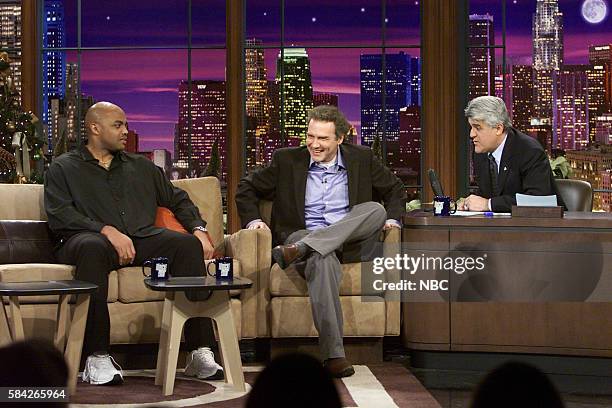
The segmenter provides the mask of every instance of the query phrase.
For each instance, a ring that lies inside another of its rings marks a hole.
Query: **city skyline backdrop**
[[[138,133],[141,150],[164,148],[173,152],[174,129],[178,116],[178,84],[187,77],[187,50],[152,50],[94,51],[83,50],[81,60],[81,91],[97,100],[110,100],[124,107],[132,127]],[[345,2],[323,8],[320,1],[308,1],[307,6],[290,1],[286,6],[285,45],[306,46],[310,60],[313,91],[338,94],[339,106],[359,130],[360,126],[360,55],[380,53],[381,10],[370,2]],[[82,6],[82,46],[185,46],[187,39],[186,26],[187,12],[183,1],[153,2],[146,7],[121,3],[98,5],[86,2]],[[588,46],[612,42],[612,28],[608,18],[598,25],[587,23],[580,14],[581,1],[560,0],[559,7],[563,14],[564,64],[588,64]],[[507,3],[506,64],[532,64],[532,36],[531,17],[535,10],[535,0],[511,0]],[[206,2],[206,10],[201,2],[193,1],[192,22],[203,22],[194,26],[192,37],[193,46],[223,46],[225,37],[225,1]],[[402,45],[419,46],[418,4],[413,1],[392,1],[387,4],[387,46]],[[279,2],[258,1],[256,6],[247,1],[247,38],[256,37],[266,48],[280,45]],[[224,80],[225,50],[192,50],[192,80]],[[469,14],[489,14],[493,16],[496,45],[501,45],[501,1],[482,1],[471,0]],[[65,5],[67,47],[76,46],[76,1],[66,0]],[[279,48],[264,50],[268,79],[274,79]],[[391,54],[403,51],[413,57],[420,57],[419,48],[387,48],[386,52]],[[364,48],[320,49],[307,47],[328,45],[360,46]],[[77,62],[76,51],[67,51],[67,62]],[[496,51],[496,64],[501,65],[501,50]],[[149,28],[158,25],[165,27],[162,33]]]

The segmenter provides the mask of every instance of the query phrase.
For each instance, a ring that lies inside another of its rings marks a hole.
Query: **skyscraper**
[[[326,93],[320,92],[322,93],[316,93],[313,97],[313,104],[314,106],[329,105],[333,106],[338,107],[338,94]]]
[[[247,137],[246,154],[247,168],[263,163],[263,148],[264,140],[268,137],[269,129],[269,106],[267,102],[268,98],[267,73],[264,58],[264,51],[260,48],[253,48],[262,45],[261,40],[253,39],[247,39],[245,50],[245,72],[247,127],[246,130],[249,137]]]
[[[562,14],[559,10],[558,0],[537,0],[536,9],[532,19],[533,63],[535,81],[534,85],[535,97],[535,115],[540,118],[550,118],[552,114],[553,104],[552,88],[555,81],[554,77],[563,64],[563,33]]]
[[[514,65],[512,68],[512,120],[514,127],[524,132],[531,125],[531,119],[534,115],[534,110],[533,97],[534,93],[533,86],[533,70],[531,65]]]
[[[591,142],[595,140],[597,118],[609,111],[606,110],[605,91],[606,69],[603,64],[597,64],[593,65],[589,65],[586,70],[586,74],[588,82],[588,113],[589,135],[589,139]]]
[[[285,144],[289,145],[305,141],[307,125],[306,120],[308,110],[312,109],[313,105],[313,91],[312,87],[310,63],[308,55],[304,48],[289,48],[278,54],[277,65],[276,80],[280,86],[279,90],[281,99],[281,116],[283,127],[283,133],[285,137]]]
[[[612,145],[612,113],[608,113],[596,118],[596,125],[595,142],[606,145]]]
[[[411,90],[410,95],[410,106],[421,106],[421,67],[420,58],[416,57],[412,57],[410,60],[410,72],[411,76],[410,81],[410,86]]]
[[[50,99],[50,111],[48,125],[50,132],[50,138],[54,147],[58,143],[63,144],[59,151],[71,150],[79,144],[81,140],[84,140],[86,133],[84,120],[86,112],[94,102],[93,98],[79,93],[79,68],[77,63],[67,63],[65,75],[65,87],[63,91],[64,98],[55,97]]]
[[[399,151],[400,161],[402,169],[397,174],[406,185],[419,185],[420,167],[421,143],[421,106],[408,106],[410,107],[401,108],[399,114],[400,127],[399,144]]]
[[[19,93],[18,97],[20,101],[22,91],[21,76],[21,33],[22,29],[21,14],[21,1],[4,1],[0,3],[0,49],[7,52],[11,62],[10,64],[11,76],[16,89]]]
[[[612,112],[612,44],[608,44],[606,45],[594,45],[589,47],[589,63],[593,65],[603,65],[605,73],[604,82],[604,112]]]
[[[476,97],[486,95],[495,95],[495,48],[485,48],[495,46],[494,35],[493,16],[488,14],[482,15],[473,14],[469,16],[469,44],[471,48],[469,50],[469,89],[468,91],[470,100]]]
[[[410,55],[401,52],[396,54],[385,54],[385,105],[383,118],[383,54],[365,54],[360,57],[361,121],[361,143],[370,147],[377,136],[381,141],[398,142],[400,129],[399,120],[400,109],[409,105],[411,89]],[[390,162],[394,162],[393,158],[387,157]]]
[[[51,150],[53,143],[52,136],[54,133],[53,124],[51,120],[50,101],[53,99],[64,99],[66,60],[65,51],[45,51],[43,54],[42,75],[43,95],[42,99],[43,104],[42,119],[49,127],[48,131],[49,137],[49,147]],[[43,48],[57,48],[66,46],[66,39],[63,0],[44,0],[43,34]]]
[[[588,127],[587,94],[588,90],[587,83],[587,65],[564,65],[558,74],[554,86],[553,141],[553,148],[558,148],[566,150],[575,149],[580,150],[585,149],[589,142]]]
[[[280,105],[279,84],[275,81],[268,81],[268,96],[267,103],[269,107],[269,136],[263,141],[264,149],[264,163],[269,163],[273,153],[278,148],[283,147],[280,128]]]
[[[191,82],[191,106],[189,106],[189,86],[187,81],[181,81],[179,88],[179,113],[177,155],[174,159],[177,167],[187,168],[190,162],[192,171],[199,176],[206,167],[210,158],[213,145],[218,139],[219,155],[221,164],[220,169],[221,178],[225,177],[227,166],[225,158],[226,152],[226,100],[225,81],[198,80]],[[191,129],[188,123],[191,117]]]

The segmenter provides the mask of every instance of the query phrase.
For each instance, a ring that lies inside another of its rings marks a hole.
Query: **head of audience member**
[[[510,118],[503,100],[497,97],[491,96],[481,96],[470,101],[465,109],[465,115],[470,125],[470,136],[476,153],[490,153],[495,151],[502,142],[508,129],[511,125]]]
[[[271,408],[292,406],[298,408],[305,407],[338,408],[342,406],[339,395],[334,382],[328,371],[313,357],[303,354],[286,354],[273,360],[258,376],[246,402],[246,408],[258,408],[262,407]]]
[[[31,339],[25,341],[12,343],[0,349],[0,360],[2,364],[2,370],[0,370],[0,387],[67,387],[68,367],[63,355],[57,350],[51,342],[41,339]],[[47,402],[38,406],[57,407],[68,405],[60,402]]]
[[[87,144],[97,150],[107,151],[113,153],[124,150],[127,143],[128,125],[125,113],[120,107],[109,102],[98,102],[90,107],[86,113],[85,124],[88,139]]]
[[[333,106],[326,105],[322,105],[314,108],[309,111],[307,121],[308,125],[306,141],[306,145],[313,161],[319,163],[326,163],[335,159],[339,146],[344,140],[349,131],[351,126],[343,113]]]
[[[487,408],[491,407],[504,408],[516,407],[529,408],[533,407],[560,408],[564,406],[560,395],[548,377],[537,368],[528,364],[517,362],[508,362],[498,367],[486,375],[475,391],[470,408]]]

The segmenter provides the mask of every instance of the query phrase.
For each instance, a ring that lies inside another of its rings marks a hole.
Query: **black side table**
[[[253,283],[248,279],[234,276],[233,280],[221,281],[209,276],[203,277],[177,277],[161,281],[146,278],[143,283],[152,290],[166,292],[163,311],[161,334],[158,352],[155,385],[162,385],[164,396],[172,395],[173,391],[182,329],[187,319],[194,317],[209,317],[216,323],[219,339],[226,382],[231,384],[240,391],[246,391],[236,330],[230,304],[229,289],[245,289],[251,287]],[[192,302],[188,300],[185,295],[185,290],[209,290],[213,292],[208,300]]]
[[[59,280],[57,281],[13,282],[0,282],[0,302],[3,306],[0,318],[0,322],[5,332],[9,331],[9,340],[19,341],[24,339],[23,321],[18,296],[25,296],[59,295],[56,328],[54,340],[55,346],[64,353],[69,369],[68,390],[71,395],[76,391],[77,378],[87,317],[90,298],[90,294],[97,290],[98,286],[91,283],[75,280]],[[68,301],[72,294],[77,295],[76,303],[70,327],[66,327],[69,310]],[[11,311],[10,327],[4,300],[4,295],[9,297],[8,305]]]

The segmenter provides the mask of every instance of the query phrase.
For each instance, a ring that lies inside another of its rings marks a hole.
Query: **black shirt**
[[[45,208],[51,230],[60,238],[67,238],[76,233],[84,231],[100,232],[105,225],[113,226],[126,235],[136,237],[146,237],[160,233],[162,229],[154,226],[157,207],[168,207],[187,230],[192,231],[194,227],[207,225],[200,216],[197,208],[190,199],[185,191],[173,186],[165,177],[162,171],[144,156],[122,152],[115,153],[108,171],[101,167],[85,145],[55,159],[45,174],[45,187],[44,192]]]

